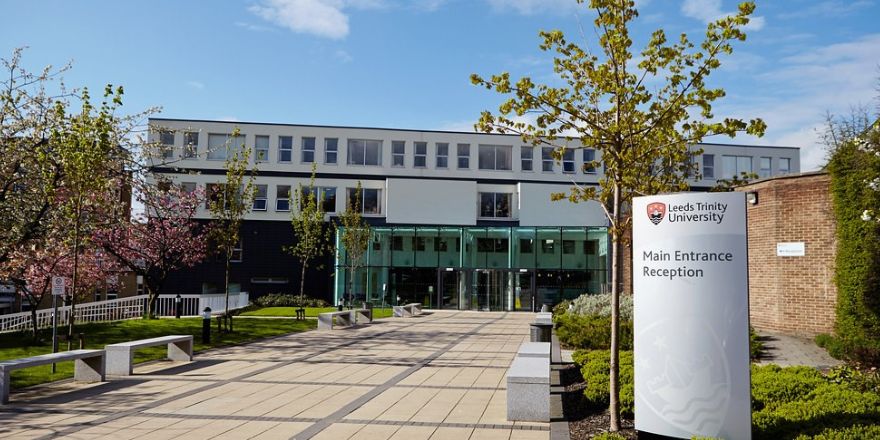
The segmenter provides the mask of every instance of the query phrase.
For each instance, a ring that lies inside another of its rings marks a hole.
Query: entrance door
[[[523,272],[514,272],[514,287],[513,310],[520,311],[536,311],[535,306],[535,279],[534,272],[530,271]]]
[[[484,311],[498,311],[510,309],[505,300],[511,297],[510,280],[510,272],[501,270],[481,269],[475,271],[475,278],[476,284],[471,296],[470,309]]]
[[[441,308],[457,310],[467,306],[466,298],[467,287],[466,278],[467,273],[456,269],[439,268],[438,271],[438,303]]]

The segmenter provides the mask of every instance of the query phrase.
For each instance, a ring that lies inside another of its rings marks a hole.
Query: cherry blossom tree
[[[207,229],[194,219],[204,195],[198,190],[189,192],[177,185],[162,181],[159,185],[141,184],[136,189],[136,198],[143,204],[145,212],[134,216],[130,220],[117,223],[95,233],[95,240],[122,264],[137,274],[143,276],[145,288],[149,297],[146,315],[154,318],[156,302],[168,276],[172,271],[193,266],[206,257]]]

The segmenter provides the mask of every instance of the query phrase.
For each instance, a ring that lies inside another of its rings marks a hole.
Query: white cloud
[[[342,49],[339,49],[334,52],[334,57],[338,60],[343,63],[349,63],[353,61],[354,59],[348,52]]]
[[[333,39],[341,39],[346,37],[349,32],[348,16],[343,13],[341,1],[327,0],[265,0],[259,5],[251,5],[249,11],[269,22],[289,29],[298,33],[305,33]]]
[[[735,12],[724,12],[722,9],[722,0],[683,0],[681,10],[685,16],[699,20],[703,22],[708,23],[733,14]],[[757,31],[763,29],[766,24],[766,19],[762,16],[752,16],[749,23],[744,29]]]
[[[202,90],[205,88],[205,84],[199,81],[192,80],[186,82],[186,85],[194,89],[198,90]]]
[[[502,12],[515,12],[524,15],[531,15],[551,11],[560,13],[575,10],[579,8],[584,8],[584,6],[579,4],[572,0],[486,0],[495,11]]]
[[[824,164],[825,152],[819,136],[823,129],[826,111],[835,114],[846,115],[852,105],[869,104],[877,93],[875,89],[880,57],[880,33],[864,36],[852,41],[804,49],[800,54],[775,61],[778,66],[750,79],[759,89],[752,90],[747,100],[740,96],[741,103],[724,108],[739,117],[762,117],[769,126],[765,139],[753,141],[764,144],[797,146],[801,148],[801,169],[805,171],[818,169]],[[719,106],[718,114],[725,114]]]

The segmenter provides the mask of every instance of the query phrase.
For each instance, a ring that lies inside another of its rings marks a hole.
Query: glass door
[[[475,285],[470,298],[470,305],[469,309],[483,311],[498,311],[507,310],[509,307],[504,300],[511,297],[510,286],[510,272],[502,270],[480,269],[475,271]]]
[[[445,268],[438,269],[439,275],[438,303],[442,309],[451,309],[456,310],[460,308],[461,304],[460,299],[464,297],[462,294],[462,287],[466,292],[466,286],[462,284],[465,277],[465,272],[457,270],[449,270]]]
[[[535,277],[533,271],[519,271],[514,274],[514,293],[512,310],[521,311],[529,311],[534,312],[535,296],[535,285],[534,287]]]

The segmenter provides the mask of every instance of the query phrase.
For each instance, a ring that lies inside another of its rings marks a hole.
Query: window
[[[469,169],[470,149],[470,144],[457,144],[457,169]]]
[[[198,153],[198,138],[199,132],[184,132],[182,156],[185,159],[195,158]]]
[[[376,215],[381,214],[380,197],[382,191],[378,189],[362,188],[362,193],[360,199],[360,207],[354,205],[356,197],[356,188],[347,188],[347,195],[348,203],[355,209],[360,210],[362,214],[371,214]]]
[[[784,174],[786,173],[790,173],[791,171],[791,159],[789,158],[779,158],[778,161],[779,172]]]
[[[586,240],[583,242],[584,252],[585,255],[596,255],[598,252],[598,240]]]
[[[510,218],[510,210],[512,194],[508,193],[479,193],[480,207],[479,216],[485,218]]]
[[[742,173],[752,173],[752,156],[722,156],[723,162],[723,179],[731,179],[735,177],[739,177]]]
[[[159,139],[161,146],[161,152],[163,158],[173,158],[173,150],[175,138],[175,133],[172,131],[159,131]]]
[[[562,240],[562,253],[565,254],[575,254],[575,250],[576,242],[573,240]]]
[[[530,254],[534,252],[533,249],[533,240],[531,239],[520,239],[520,253],[526,254]]]
[[[551,254],[555,252],[555,240],[551,239],[545,239],[541,241],[542,254],[543,253],[547,254],[547,253]]]
[[[195,182],[182,182],[181,185],[181,190],[185,193],[190,194],[196,191],[197,185]]]
[[[702,174],[703,178],[710,179],[715,179],[714,166],[714,154],[704,154],[702,157],[703,166],[702,169]]]
[[[448,168],[448,159],[449,143],[435,143],[437,151],[436,156],[436,168],[440,169],[444,169]]]
[[[575,173],[574,151],[573,149],[565,148],[563,151],[563,173]]]
[[[554,160],[552,155],[554,148],[552,147],[542,147],[542,171],[547,172],[554,172]]]
[[[511,170],[511,158],[512,146],[490,145],[479,145],[478,156],[478,168],[482,170]]]
[[[772,170],[772,159],[769,157],[761,157],[760,160],[759,173],[759,177],[770,177]]]
[[[279,152],[278,157],[278,162],[288,163],[292,161],[292,156],[293,140],[292,136],[279,136],[278,148]]]
[[[521,171],[533,171],[533,147],[529,146],[521,146]]]
[[[412,246],[413,250],[418,251],[425,251],[426,246],[426,242],[425,237],[412,237]]]
[[[377,166],[381,165],[381,141],[376,140],[348,139],[348,159],[347,163],[350,165],[362,165]]]
[[[403,237],[397,236],[393,236],[392,239],[391,246],[393,251],[402,251],[404,250],[403,245]]]
[[[338,140],[337,138],[325,138],[325,164],[337,164]]]
[[[275,211],[282,212],[288,212],[290,209],[290,191],[291,187],[288,185],[276,185],[276,204]]]
[[[212,203],[216,203],[220,201],[222,197],[221,188],[219,184],[213,183],[207,183],[206,186],[206,191],[205,208],[209,210]]]
[[[595,150],[590,148],[586,148],[582,150],[583,162],[584,162],[583,169],[585,174],[596,174],[596,167],[594,163],[595,159]]]
[[[267,185],[261,185],[257,184],[259,185],[255,185],[256,189],[255,195],[253,200],[252,209],[254,211],[267,211]]]
[[[240,237],[237,243],[233,247],[229,262],[243,262],[243,239]]]
[[[322,208],[323,212],[328,213],[334,213],[336,210],[336,187],[325,187],[321,189],[321,198]]]
[[[426,168],[427,159],[427,142],[414,142],[414,168]]]
[[[392,167],[405,167],[405,141],[392,141]]]
[[[270,143],[269,136],[259,135],[255,137],[255,163],[266,162],[269,160],[269,145]]]
[[[242,148],[245,142],[245,136],[242,134],[238,136],[234,137],[230,134],[208,134],[208,149],[207,158],[210,160],[226,160],[229,152],[238,150]]]
[[[315,160],[315,137],[302,137],[302,150],[301,163],[313,163]]]
[[[437,252],[447,252],[448,250],[448,243],[446,238],[436,237],[434,239],[434,251]]]

